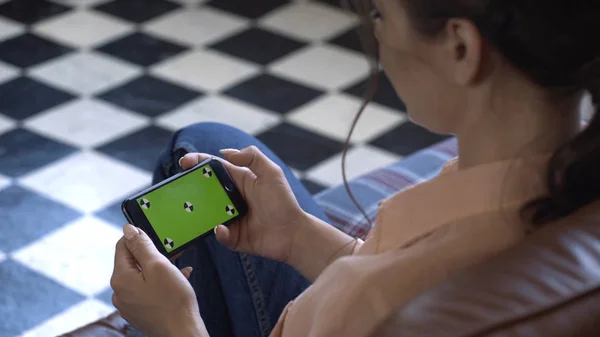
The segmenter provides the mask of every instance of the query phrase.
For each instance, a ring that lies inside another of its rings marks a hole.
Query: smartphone
[[[146,232],[162,254],[169,258],[175,255],[202,238],[213,234],[213,229],[219,225],[228,225],[246,215],[248,208],[231,177],[221,162],[215,159],[209,159],[184,172],[178,174],[168,179],[126,199],[122,204],[122,211],[128,222]]]

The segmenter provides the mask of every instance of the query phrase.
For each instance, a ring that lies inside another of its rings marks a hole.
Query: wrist
[[[187,316],[188,315],[180,316],[181,319],[177,322],[173,322],[170,327],[168,336],[195,337],[209,337],[208,333],[201,317],[198,314]]]
[[[305,212],[301,220],[297,225],[296,233],[292,236],[290,252],[287,263],[301,272],[308,280],[315,280],[318,276],[330,263],[339,258],[346,255],[351,255],[361,244],[360,240],[353,238],[327,223]]]
[[[316,233],[314,220],[311,214],[304,212],[299,216],[294,224],[295,230],[291,238],[289,253],[285,262],[298,270],[299,267],[305,259],[305,253],[309,244],[310,237],[314,238],[319,233]]]
[[[208,333],[204,327],[194,326],[182,326],[178,327],[169,334],[169,337],[173,336],[182,337],[210,337]]]

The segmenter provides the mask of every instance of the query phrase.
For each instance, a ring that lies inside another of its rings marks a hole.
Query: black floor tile
[[[267,74],[261,74],[242,83],[224,92],[224,94],[278,113],[284,114],[307,103],[324,94],[324,92],[285,80],[275,76]]]
[[[18,120],[22,120],[43,111],[67,102],[75,98],[73,95],[46,85],[36,81],[27,77],[20,77],[0,85],[0,113]]]
[[[113,291],[111,288],[108,288],[108,289],[97,295],[95,297],[106,304],[112,306],[112,297],[114,292]]]
[[[70,8],[69,7],[45,0],[14,0],[3,3],[0,7],[0,15],[25,24],[33,24],[39,21],[67,12]]]
[[[22,68],[30,67],[60,56],[61,56],[73,50],[71,48],[52,42],[30,33],[26,33],[7,40],[0,43],[0,60]]]
[[[382,72],[380,72],[378,86],[376,93],[373,99],[374,102],[378,103],[391,108],[403,111],[406,111],[406,106],[398,96],[395,91],[386,75]],[[368,78],[344,90],[345,92],[357,97],[363,98],[368,86]]]
[[[307,130],[288,123],[283,123],[258,135],[257,138],[266,144],[272,150],[288,165],[293,168],[304,171],[327,159],[343,150],[343,143],[337,141],[320,135],[315,134]]]
[[[180,45],[137,32],[99,47],[96,49],[99,51],[124,60],[142,66],[149,66],[169,58],[187,49]]]
[[[121,228],[127,221],[124,216],[121,209],[121,205],[122,201],[119,201],[109,206],[108,206],[94,214],[96,216],[116,227]]]
[[[264,15],[277,8],[278,8],[290,2],[286,0],[262,0],[258,1],[236,0],[213,0],[207,3],[213,7],[235,14],[249,18],[255,19]]]
[[[0,174],[12,177],[19,177],[34,170],[42,167],[75,152],[76,149],[67,145],[49,139],[22,129],[16,129],[0,135]]]
[[[119,139],[101,147],[98,150],[112,157],[128,163],[132,165],[153,173],[159,155],[166,147],[171,137],[172,133],[164,129],[155,126],[151,126],[142,130]]]
[[[414,123],[408,121],[390,131],[371,142],[371,144],[380,148],[405,156],[409,155],[417,151],[446,139],[450,137],[433,133]]]
[[[96,6],[95,9],[118,17],[135,23],[141,23],[165,14],[179,7],[176,3],[165,0],[116,0]]]
[[[11,260],[0,263],[0,305],[0,336],[17,336],[65,310],[86,298],[45,277]]]
[[[0,251],[9,252],[23,247],[70,222],[78,218],[81,215],[76,211],[63,205],[50,200],[24,188],[14,185],[12,185],[7,188],[0,190],[0,214],[2,214],[2,221],[0,221],[0,229],[2,233],[0,236]]]
[[[357,27],[354,27],[336,36],[329,40],[329,43],[349,49],[361,53],[365,53],[359,36],[360,32]]]
[[[262,65],[265,65],[282,57],[307,45],[308,44],[258,28],[251,28],[233,36],[229,37],[208,47],[217,50],[242,59]]]
[[[126,109],[140,113],[150,117],[154,117],[177,108],[187,102],[202,95],[200,92],[190,90],[148,75],[143,75],[119,87],[98,95],[99,98]]]

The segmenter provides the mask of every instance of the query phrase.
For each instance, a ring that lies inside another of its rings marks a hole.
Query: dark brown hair
[[[403,3],[415,28],[425,37],[434,37],[442,31],[450,18],[466,18],[476,25],[485,40],[516,68],[540,86],[565,97],[580,92],[587,91],[591,94],[595,114],[585,129],[555,151],[549,162],[547,170],[547,182],[548,194],[531,201],[523,206],[521,214],[533,227],[538,227],[572,213],[600,197],[600,118],[597,113],[600,100],[600,44],[593,38],[600,29],[600,2],[593,0],[554,0],[550,1],[528,0],[395,0]],[[362,42],[369,60],[374,64],[368,91],[364,103],[356,117],[346,143],[346,153],[352,132],[366,105],[371,99],[376,89],[378,69],[377,45],[373,36],[373,27],[370,15],[373,8],[370,0],[350,0],[345,3],[363,19]],[[370,222],[366,213],[356,202],[346,181],[344,155],[342,163],[345,185],[352,199]]]

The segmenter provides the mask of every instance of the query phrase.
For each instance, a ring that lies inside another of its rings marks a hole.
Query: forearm
[[[306,213],[299,225],[299,229],[296,233],[293,239],[292,250],[289,258],[287,262],[292,266],[299,270],[301,274],[311,281],[314,281],[329,264],[338,258],[343,256],[350,255],[362,245],[362,240],[354,238],[342,232],[336,228],[317,218],[307,213]]]
[[[206,329],[180,329],[171,335],[168,336],[188,337],[210,337]]]

